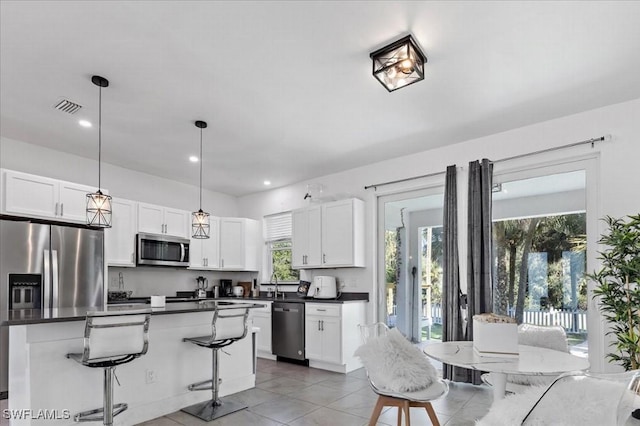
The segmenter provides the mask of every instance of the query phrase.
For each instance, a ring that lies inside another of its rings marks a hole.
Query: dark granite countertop
[[[285,298],[280,297],[276,299],[273,297],[267,297],[267,292],[262,292],[261,290],[259,297],[221,297],[218,299],[206,299],[208,300],[249,301],[279,301],[292,302],[315,303],[327,303],[340,304],[358,302],[369,302],[369,293],[342,293],[338,299],[321,299],[301,297],[295,292],[285,292]],[[192,292],[177,292],[177,296],[186,296]],[[210,296],[210,292],[206,293]]]
[[[114,305],[109,306],[105,309],[94,307],[63,308],[41,309],[10,310],[6,313],[6,317],[0,318],[0,324],[9,326],[20,325],[73,321],[84,320],[88,311],[110,312],[129,311],[138,311],[149,312],[153,315],[188,313],[210,311],[243,307],[247,307],[251,309],[265,307],[248,299],[244,299],[248,303],[230,303],[230,301],[220,300],[211,300],[169,303],[160,308],[152,308],[148,305],[140,303],[134,303]]]

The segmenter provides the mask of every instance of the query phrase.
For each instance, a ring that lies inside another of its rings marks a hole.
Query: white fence
[[[561,325],[567,332],[574,333],[587,333],[587,312],[582,310],[557,310],[553,309],[547,310],[524,310],[523,315],[523,323],[539,325]],[[432,324],[442,324],[442,307],[439,305],[432,305],[431,310]],[[511,309],[509,315],[515,318],[515,309]]]

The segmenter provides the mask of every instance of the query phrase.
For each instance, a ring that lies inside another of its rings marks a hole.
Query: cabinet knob
[[[323,263],[326,263],[326,254],[323,253]]]

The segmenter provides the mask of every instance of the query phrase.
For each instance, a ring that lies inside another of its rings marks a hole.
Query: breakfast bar
[[[66,358],[67,353],[82,351],[85,318],[88,311],[104,311],[96,308],[62,308],[58,309],[10,311],[2,323],[9,326],[10,351],[9,356],[9,410],[14,414],[11,425],[29,425],[33,424],[74,425],[73,414],[101,405],[102,372],[97,369],[88,369]],[[146,309],[151,313],[148,352],[134,362],[117,367],[116,376],[120,386],[115,385],[114,402],[126,402],[130,407],[114,419],[114,425],[130,425],[156,418],[210,398],[210,391],[189,392],[188,384],[209,379],[212,375],[211,352],[183,342],[184,337],[210,334],[212,317],[215,311],[237,308],[262,308],[260,303],[235,303],[227,301],[169,303],[165,307]],[[220,357],[220,396],[229,395],[255,386],[255,330],[249,322],[249,332],[246,337],[227,347]],[[108,306],[106,312],[122,312],[137,311],[140,307],[126,306]]]

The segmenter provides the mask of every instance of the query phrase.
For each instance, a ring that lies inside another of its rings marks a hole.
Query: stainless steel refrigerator
[[[102,307],[104,302],[104,250],[103,231],[99,229],[45,224],[26,221],[0,220],[0,311],[0,318],[6,318],[9,309],[39,309],[73,307]],[[4,394],[8,391],[8,327],[0,325],[0,391]]]

